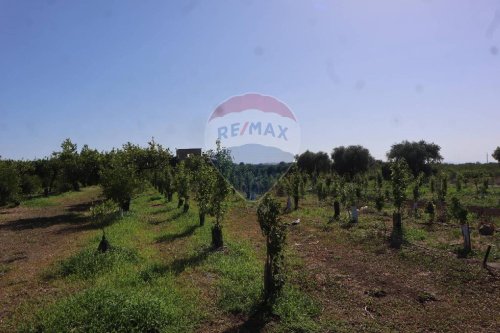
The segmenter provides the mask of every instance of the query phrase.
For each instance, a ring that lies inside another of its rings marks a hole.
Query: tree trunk
[[[221,226],[216,224],[212,228],[212,245],[215,249],[219,249],[223,247],[223,239],[222,228]]]
[[[184,202],[182,198],[179,198],[178,203],[177,209],[178,208],[182,207]]]
[[[296,211],[299,207],[299,198],[298,196],[294,196],[294,208]]]
[[[188,212],[189,208],[189,203],[187,199],[186,199],[183,206],[183,212],[186,213]]]
[[[337,219],[340,217],[340,203],[338,201],[334,201],[334,218]]]
[[[205,222],[205,214],[203,213],[199,213],[199,218],[200,226],[204,226]]]
[[[272,269],[272,265],[270,256],[268,255],[267,255],[264,272],[264,298],[266,302],[269,302],[272,298],[273,290],[272,292],[273,286]]]
[[[173,201],[172,200],[173,193],[169,192],[167,195],[167,201],[169,202]]]
[[[397,212],[393,212],[393,229],[391,235],[391,240],[390,244],[392,248],[400,249],[403,240],[403,236],[401,218],[401,213]]]
[[[131,199],[127,199],[127,200],[121,203],[121,207],[124,212],[128,212],[130,208],[130,203]]]

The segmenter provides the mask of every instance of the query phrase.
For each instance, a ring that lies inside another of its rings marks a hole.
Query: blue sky
[[[203,146],[205,122],[215,107],[231,96],[253,91],[274,96],[283,101],[293,110],[302,126],[302,149],[330,151],[334,146],[356,144],[366,146],[376,158],[384,159],[391,145],[404,139],[433,141],[442,147],[442,154],[448,162],[484,161],[500,142],[500,1],[455,0],[361,1],[250,1],[34,1],[0,0],[0,155],[4,158],[29,158],[46,156],[58,148],[64,138],[69,137],[81,147],[85,143],[100,150],[108,150],[129,141],[144,144],[151,138],[171,148]]]

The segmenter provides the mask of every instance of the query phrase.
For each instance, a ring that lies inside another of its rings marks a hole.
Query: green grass
[[[53,275],[63,277],[70,276],[76,278],[81,278],[85,279],[95,277],[97,274],[112,270],[112,269],[121,264],[130,263],[137,263],[139,259],[136,251],[130,249],[118,247],[113,247],[103,254],[99,252],[94,248],[88,248],[67,259],[60,262]]]
[[[408,228],[404,228],[404,237],[406,241],[411,242],[423,241],[427,238],[428,234],[428,232],[422,229],[418,228],[410,227],[406,227]]]
[[[10,269],[8,266],[9,265],[4,264],[0,264],[0,277],[6,274]]]
[[[184,301],[185,297],[170,286],[162,288],[142,288],[138,290],[122,290],[114,288],[90,288],[74,296],[70,296],[37,313],[35,321],[21,328],[20,332],[168,332],[184,332],[193,329],[194,324],[193,317],[196,317],[196,310],[192,303],[189,308]]]
[[[62,194],[51,195],[47,197],[40,196],[40,197],[33,198],[22,201],[21,206],[25,207],[34,208],[41,208],[48,207],[57,206],[61,204],[66,200],[70,199],[74,199],[87,196],[92,193],[98,193],[100,187],[94,186],[89,186],[91,187],[86,187],[77,192],[72,191],[61,193]]]

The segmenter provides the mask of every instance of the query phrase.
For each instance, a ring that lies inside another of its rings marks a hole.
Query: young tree
[[[184,160],[177,165],[176,172],[176,179],[175,183],[176,187],[176,190],[178,194],[178,209],[183,205],[184,212],[187,212],[189,208],[189,196],[190,176],[187,169],[186,170]]]
[[[122,151],[117,153],[113,153],[109,166],[103,169],[100,176],[104,194],[107,198],[112,200],[117,203],[124,212],[129,211],[131,199],[140,190],[141,181],[137,175],[137,171],[134,165],[130,163],[128,163],[126,157]]]
[[[172,174],[172,169],[170,165],[166,165],[163,169],[158,177],[159,177],[159,189],[161,193],[165,196],[168,202],[171,202],[174,191],[174,178]]]
[[[216,178],[216,172],[210,162],[208,161],[206,155],[201,157],[196,157],[196,162],[197,166],[193,174],[192,180],[193,186],[195,199],[198,204],[199,212],[199,218],[200,226],[203,226],[205,221],[205,216],[209,211],[210,201]]]
[[[399,159],[392,162],[391,167],[391,176],[393,200],[393,203],[396,210],[393,214],[393,228],[391,236],[391,247],[400,248],[403,240],[403,235],[401,219],[401,208],[406,199],[406,190],[409,180],[409,171],[407,163],[404,159]]]
[[[470,230],[469,226],[467,222],[468,212],[466,208],[462,204],[458,198],[452,196],[451,201],[449,208],[449,213],[452,218],[457,221],[461,224],[461,228],[464,240],[464,247],[462,255],[467,255],[471,250],[470,234]]]
[[[457,192],[461,192],[462,188],[462,185],[464,181],[464,176],[460,173],[458,173],[456,177],[456,184],[455,182],[456,190]]]
[[[71,187],[74,191],[78,191],[80,187],[81,170],[80,157],[77,150],[77,145],[73,143],[68,137],[61,145],[62,151],[55,153],[61,163],[63,180],[62,190],[70,189],[65,186]]]
[[[342,200],[343,204],[347,209],[348,214],[349,218],[349,222],[353,223],[357,223],[358,222],[358,218],[356,202],[358,197],[356,193],[356,188],[355,184],[351,183],[348,183],[343,186],[342,196]]]
[[[430,201],[428,201],[425,207],[425,213],[427,213],[429,217],[429,223],[433,223],[434,221],[436,208],[434,203],[431,199]]]
[[[425,174],[421,173],[415,178],[412,191],[413,195],[413,208],[414,218],[418,217],[418,202],[421,196],[421,194],[420,190],[423,183],[424,175]]]
[[[321,202],[325,200],[327,196],[328,192],[328,189],[325,183],[321,178],[320,180],[316,182],[316,193],[319,201]]]
[[[340,217],[340,202],[339,198],[340,198],[343,191],[344,184],[343,179],[339,177],[335,177],[330,188],[330,194],[333,200],[334,215],[333,218],[337,221]]]
[[[259,223],[262,231],[266,239],[266,246],[267,252],[264,273],[264,298],[266,305],[273,305],[281,292],[285,283],[284,260],[284,249],[286,238],[286,225],[281,221],[280,216],[281,207],[278,201],[268,194],[266,194],[257,208],[257,214]]]
[[[224,217],[227,211],[227,207],[226,198],[229,193],[229,187],[226,180],[220,174],[216,174],[216,180],[215,180],[210,201],[209,211],[211,216],[215,217],[215,223],[212,228],[212,244],[215,249],[223,248],[223,243],[222,224]]]
[[[378,171],[376,179],[375,198],[375,206],[378,212],[381,212],[384,206],[384,202],[385,200],[384,195],[382,190],[383,188],[383,177],[380,171],[379,173]]]
[[[294,208],[296,211],[299,207],[299,200],[303,195],[304,182],[302,177],[296,165],[293,165],[291,169],[290,170],[289,183],[288,181],[289,188],[288,193],[293,197],[294,203]]]
[[[438,198],[440,202],[445,202],[447,193],[448,192],[447,179],[447,175],[445,174],[441,174],[438,179],[439,183],[437,184],[439,185],[438,190]]]

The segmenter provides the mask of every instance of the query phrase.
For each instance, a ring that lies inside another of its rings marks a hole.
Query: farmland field
[[[196,206],[184,214],[175,201],[169,202],[153,188],[147,188],[132,201],[130,212],[107,223],[104,232],[114,250],[103,254],[94,253],[103,234],[99,225],[90,219],[89,206],[102,197],[100,187],[94,186],[44,199],[32,199],[15,208],[2,209],[0,213],[1,253],[0,298],[1,302],[0,331],[90,331],[239,332],[289,332],[351,332],[355,331],[376,332],[445,332],[450,331],[499,332],[500,292],[499,271],[494,264],[500,262],[500,236],[479,236],[475,223],[471,223],[473,251],[466,259],[456,257],[462,242],[459,227],[452,222],[436,222],[430,225],[424,219],[404,215],[405,245],[399,250],[390,249],[387,241],[392,224],[389,207],[379,213],[370,207],[360,211],[359,222],[354,225],[341,221],[328,224],[331,208],[308,191],[298,210],[282,216],[284,222],[301,221],[289,226],[285,253],[287,284],[271,315],[264,315],[260,306],[266,242],[257,223],[256,204],[247,202],[235,194],[229,198],[229,212],[224,224],[225,248],[215,251],[210,248],[210,221],[200,228]],[[493,245],[488,269],[482,268],[482,258],[488,245]],[[490,189],[498,201],[499,186]],[[284,206],[287,197],[279,197]],[[498,224],[498,215],[492,220]]]

